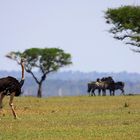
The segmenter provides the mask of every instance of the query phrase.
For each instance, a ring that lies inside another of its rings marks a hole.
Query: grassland
[[[0,140],[136,140],[140,139],[140,96],[124,96],[108,97],[110,96],[102,97],[96,97],[80,96],[78,97],[58,97],[44,98],[40,99],[33,97],[19,97],[14,99],[15,107],[16,111],[20,119],[14,120],[8,105],[8,97],[5,98],[3,111],[0,114]]]

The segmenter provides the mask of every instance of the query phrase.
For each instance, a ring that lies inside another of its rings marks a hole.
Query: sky
[[[111,26],[106,24],[104,16],[105,16],[104,12],[109,8],[114,8],[126,5],[140,5],[140,0],[75,0],[0,0],[0,70],[6,70],[10,71],[15,70],[20,70],[20,66],[16,64],[16,62],[9,59],[4,56],[9,52],[14,51],[20,51],[22,52],[26,49],[35,47],[39,48],[50,47],[48,48],[57,47],[63,49],[67,53],[71,53],[73,65],[60,69],[64,71],[70,70],[74,71],[89,72],[95,71],[100,72],[121,72],[123,71],[140,73],[140,62],[138,61],[140,58],[140,54],[134,52],[130,50],[131,46],[126,45],[122,42],[114,39],[108,31]]]

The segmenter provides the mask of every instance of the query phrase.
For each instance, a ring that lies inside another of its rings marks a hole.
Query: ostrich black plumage
[[[21,63],[19,64],[21,64],[22,72],[22,76],[20,81],[19,81],[15,78],[10,76],[2,78],[0,78],[0,108],[2,108],[2,103],[4,96],[10,96],[9,104],[11,108],[12,112],[13,115],[16,120],[17,116],[17,115],[14,109],[13,101],[14,97],[15,96],[19,96],[21,93],[21,89],[24,83],[24,63],[23,59],[21,59]]]

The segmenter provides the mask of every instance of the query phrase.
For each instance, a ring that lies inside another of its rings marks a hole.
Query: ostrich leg
[[[14,92],[10,95],[10,99],[9,104],[11,108],[12,112],[13,115],[16,120],[17,117],[16,113],[14,109],[13,101],[15,94],[15,92]]]
[[[1,92],[0,95],[0,109],[2,109],[2,101],[5,95]]]

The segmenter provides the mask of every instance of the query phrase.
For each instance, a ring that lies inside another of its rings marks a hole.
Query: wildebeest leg
[[[102,89],[102,96],[104,96],[104,89]]]
[[[91,92],[91,96],[94,96],[92,95],[96,96],[94,91],[96,90],[92,89]]]
[[[14,109],[13,101],[15,94],[15,92],[14,92],[10,95],[10,99],[9,104],[11,108],[12,112],[13,115],[16,120],[17,117],[16,113]]]
[[[121,94],[126,95],[124,93],[124,89],[119,89],[122,91]]]
[[[103,96],[106,96],[106,91],[107,90],[103,89],[102,88]]]
[[[88,92],[89,94],[90,97],[91,95],[92,89]]]
[[[112,90],[110,88],[109,93],[110,91],[110,96],[112,96]]]
[[[93,92],[94,96],[96,96],[95,91],[94,89]]]
[[[90,96],[90,92],[88,92],[89,97]]]
[[[98,96],[102,95],[101,94],[101,89],[98,89]]]
[[[104,96],[106,96],[106,88],[104,91]]]
[[[92,88],[89,92],[89,96],[92,96]]]
[[[115,90],[112,90],[112,95],[115,96]]]
[[[110,96],[114,96],[115,94],[115,90],[110,90]]]

